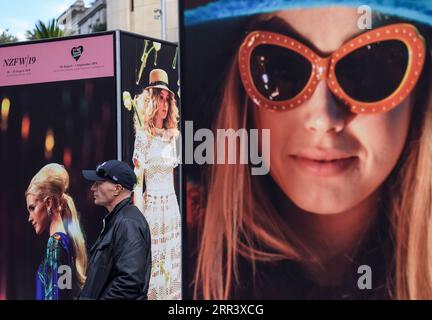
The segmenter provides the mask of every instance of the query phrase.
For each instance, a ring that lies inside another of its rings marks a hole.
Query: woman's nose
[[[339,133],[343,131],[349,119],[353,114],[347,109],[340,105],[328,88],[325,80],[320,81],[314,93],[308,101],[306,101],[303,107],[306,111],[306,118],[304,124],[306,129],[311,132],[320,133]]]

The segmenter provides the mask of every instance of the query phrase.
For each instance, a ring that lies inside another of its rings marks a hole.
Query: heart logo
[[[84,50],[83,46],[77,46],[79,47],[74,47],[71,49],[71,53],[72,57],[76,60],[74,61],[78,61],[81,56],[82,55]]]

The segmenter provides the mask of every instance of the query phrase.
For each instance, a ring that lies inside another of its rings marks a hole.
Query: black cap
[[[95,170],[83,170],[82,172],[85,179],[92,181],[109,181],[113,183],[122,185],[125,188],[131,191],[133,190],[135,184],[137,183],[137,179],[135,173],[127,163],[117,160],[108,160],[98,165]]]

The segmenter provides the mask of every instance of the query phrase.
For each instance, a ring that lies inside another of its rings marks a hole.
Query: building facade
[[[87,9],[82,17],[78,23],[78,33],[81,34],[89,33],[99,31],[103,31],[107,30],[107,23],[106,19],[107,17],[106,4],[106,0],[98,0],[92,3],[91,7]]]
[[[57,18],[58,24],[64,28],[64,30],[71,34],[85,34],[99,31],[103,31],[107,29],[107,5],[106,0],[97,0],[91,3],[90,7],[86,7],[83,0],[76,0],[68,9]]]
[[[119,29],[136,33],[151,37],[163,39],[165,33],[165,40],[172,42],[178,42],[178,0],[106,0],[107,4],[107,22],[108,30]],[[165,14],[164,20],[162,14]]]

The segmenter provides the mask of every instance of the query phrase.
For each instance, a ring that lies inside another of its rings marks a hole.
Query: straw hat
[[[168,81],[168,77],[167,72],[161,69],[154,69],[150,72],[149,79],[149,84],[145,89],[153,88],[157,88],[164,89],[170,92],[171,94],[176,95],[171,91],[168,86],[169,82]]]

